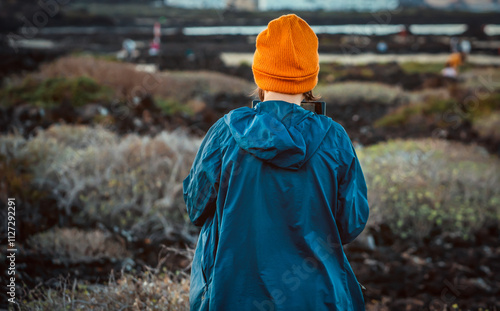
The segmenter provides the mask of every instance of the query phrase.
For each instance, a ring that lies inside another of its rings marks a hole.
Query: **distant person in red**
[[[160,47],[160,43],[158,39],[156,37],[154,40],[150,42],[150,46],[149,53],[150,56],[155,56],[159,54]]]
[[[407,27],[405,26],[403,26],[403,28],[399,33],[400,36],[403,37],[407,37],[408,33]]]

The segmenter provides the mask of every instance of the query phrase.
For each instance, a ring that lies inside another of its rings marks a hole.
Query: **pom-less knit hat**
[[[256,50],[254,55],[252,68],[255,82],[263,90],[289,94],[298,94],[310,91],[315,87],[318,81],[319,64],[318,45],[318,38],[309,25],[302,19],[294,14],[289,14],[273,20],[269,22],[268,27],[257,36],[256,45]]]

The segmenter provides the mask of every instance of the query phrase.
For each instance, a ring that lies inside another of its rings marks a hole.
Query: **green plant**
[[[90,102],[99,101],[110,101],[112,92],[111,89],[97,84],[95,80],[85,76],[73,78],[63,78],[61,77],[45,79],[40,81],[29,76],[24,79],[21,85],[15,86],[8,86],[0,91],[0,101],[1,105],[6,106],[16,105],[24,103],[28,103],[45,108],[51,108],[61,104],[65,100],[69,101],[74,107],[82,106]]]
[[[439,119],[444,112],[448,111],[452,111],[457,103],[452,99],[447,99],[433,98],[424,102],[411,103],[407,105],[397,107],[395,110],[387,114],[374,122],[374,126],[378,127],[401,126],[409,122],[413,118],[423,118]]]
[[[464,109],[468,116],[469,120],[473,121],[478,118],[484,117],[492,114],[492,113],[500,111],[500,93],[492,93],[487,96],[483,99],[473,97],[470,99],[466,98],[463,103]]]
[[[369,67],[361,65],[355,66],[350,66],[337,63],[321,63],[320,65],[319,80],[319,84],[325,84],[340,80],[345,77],[350,75],[364,78],[369,79],[374,77],[375,73],[372,68],[367,68]]]
[[[444,63],[432,63],[412,62],[406,62],[398,64],[402,70],[409,74],[414,73],[440,73],[441,71],[444,67]]]
[[[194,111],[188,105],[184,103],[184,104],[174,99],[168,99],[159,97],[155,97],[155,102],[156,106],[160,108],[164,114],[168,115],[172,115],[180,113],[186,114],[191,116],[194,115]]]

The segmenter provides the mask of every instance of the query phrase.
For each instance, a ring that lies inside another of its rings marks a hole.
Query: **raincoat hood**
[[[263,161],[268,162],[278,167],[293,170],[297,170],[310,159],[324,139],[332,124],[325,118],[313,118],[314,112],[309,111],[296,104],[283,101],[264,101],[257,104],[254,108],[244,107],[233,110],[224,116],[224,122],[228,125],[231,134],[239,146],[241,148]]]

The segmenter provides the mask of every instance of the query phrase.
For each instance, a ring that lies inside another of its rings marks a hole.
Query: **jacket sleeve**
[[[219,126],[220,122],[216,122],[208,131],[202,142],[193,162],[189,175],[183,181],[183,194],[190,220],[197,226],[203,226],[207,218],[215,212],[221,165],[222,160],[218,137],[220,134]]]
[[[363,172],[356,153],[351,143],[351,152],[346,151],[342,151],[345,167],[339,172],[338,195],[337,209],[335,215],[335,219],[340,235],[342,245],[352,242],[364,229],[369,216],[369,207],[367,197],[367,188]]]

